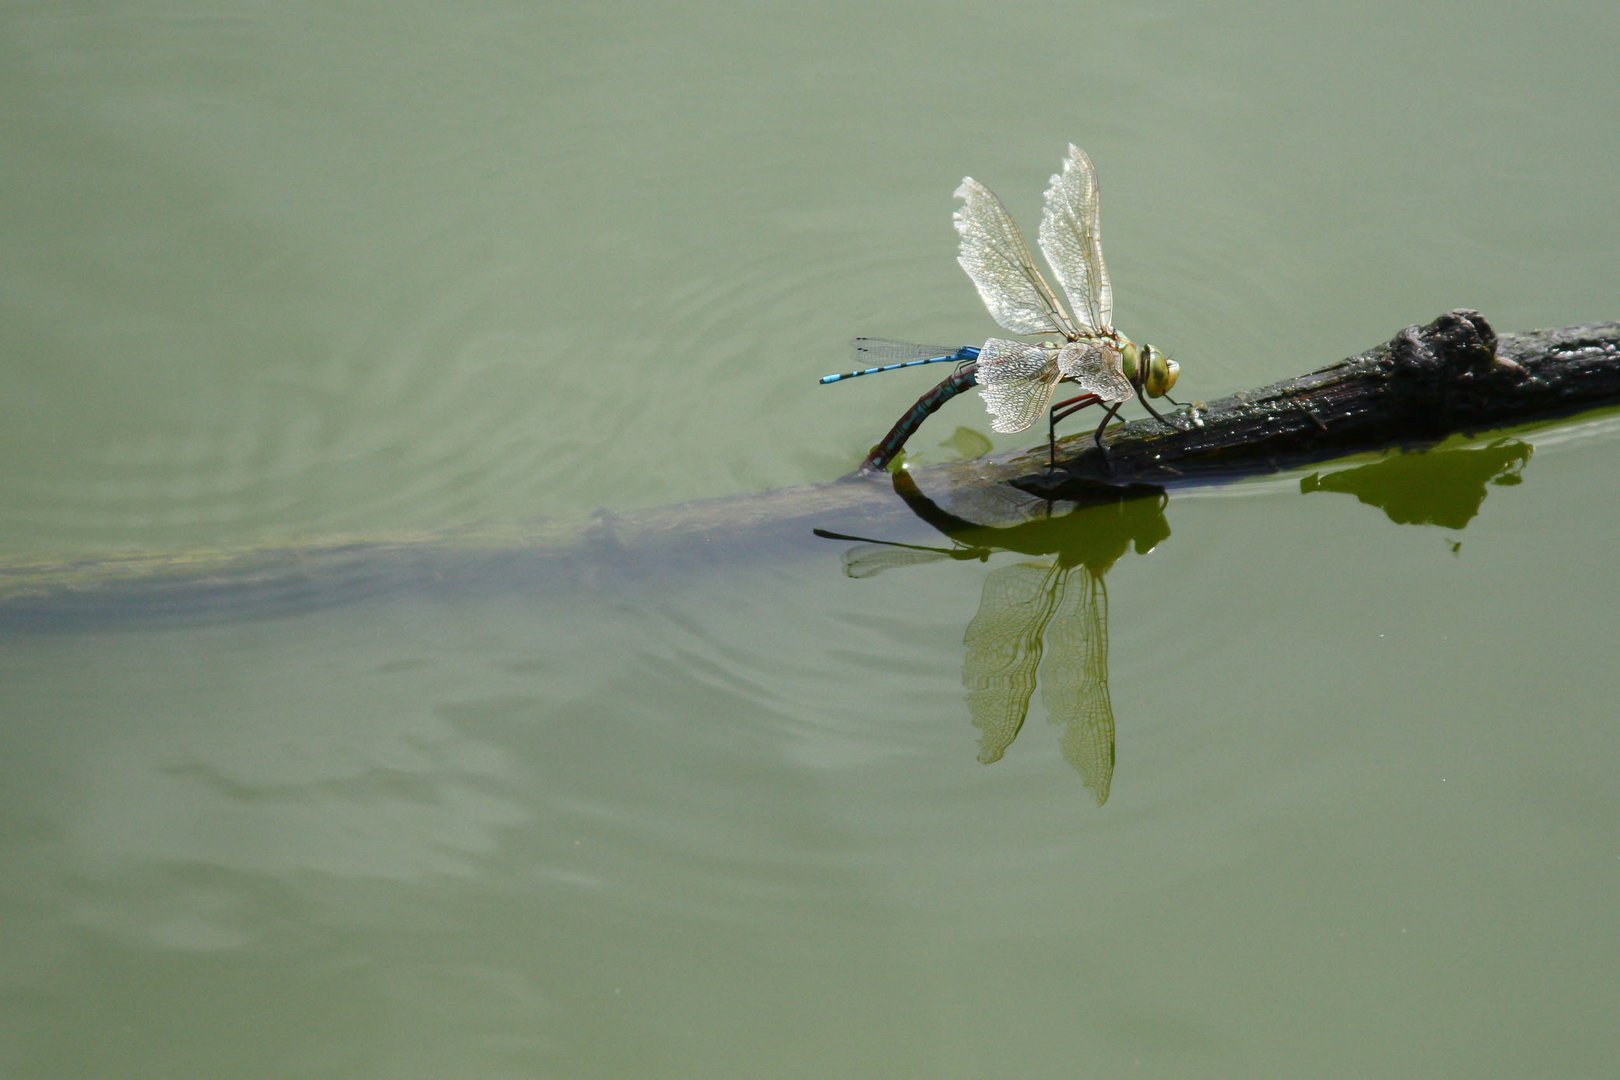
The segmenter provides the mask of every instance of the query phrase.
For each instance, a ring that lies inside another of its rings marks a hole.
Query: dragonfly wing
[[[1016,334],[1070,333],[1072,321],[1039,271],[1025,241],[1009,213],[990,190],[968,176],[954,194],[964,201],[952,219],[960,235],[959,262],[973,281],[990,314],[1002,327]]]
[[[1045,659],[1040,674],[1043,700],[1053,723],[1063,725],[1062,752],[1101,806],[1108,798],[1115,761],[1115,723],[1108,686],[1107,657],[1107,598],[1102,576],[1082,566],[1068,575],[1045,637]]]
[[[1118,349],[1107,339],[1082,340],[1066,343],[1059,351],[1055,361],[1061,376],[1076,382],[1083,392],[1095,394],[1105,403],[1123,402],[1132,397],[1134,392],[1132,385],[1124,375],[1122,359]]]
[[[1042,651],[1042,634],[1052,615],[1055,598],[1052,585],[1053,567],[1041,564],[1023,563],[997,569],[985,576],[980,606],[964,635],[963,681],[972,723],[982,731],[979,760],[987,764],[999,760],[1024,723]]]
[[[1062,376],[1052,351],[1034,345],[1006,339],[990,338],[981,350],[976,371],[981,394],[992,417],[992,430],[1001,433],[1014,433],[1028,429],[1046,409]]]
[[[951,552],[946,550],[900,547],[881,544],[859,544],[848,549],[842,556],[842,562],[846,576],[857,579],[874,576],[884,570],[938,561],[950,557]]]
[[[940,356],[950,356],[958,351],[958,346],[920,344],[884,338],[861,336],[853,339],[851,343],[852,351],[859,362],[882,364],[895,363]]]
[[[1085,151],[1071,144],[1061,172],[1052,176],[1045,197],[1043,217],[1039,232],[1039,243],[1044,255],[1067,295],[1082,331],[1102,331],[1112,326],[1112,292],[1101,249],[1099,215],[1100,203],[1099,190],[1094,166]]]

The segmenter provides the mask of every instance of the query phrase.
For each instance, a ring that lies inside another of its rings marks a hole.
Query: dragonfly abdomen
[[[919,398],[896,423],[882,440],[871,449],[863,464],[865,469],[884,469],[900,451],[908,439],[926,419],[952,398],[977,385],[977,363],[969,362]]]

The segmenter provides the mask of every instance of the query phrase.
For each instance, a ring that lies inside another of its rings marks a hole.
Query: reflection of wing
[[[1040,673],[1043,699],[1052,721],[1065,726],[1061,741],[1064,756],[1078,772],[1101,806],[1108,798],[1115,761],[1115,724],[1107,682],[1107,600],[1103,577],[1081,566],[1068,574],[1057,609],[1046,633],[1046,659]]]
[[[1127,401],[1133,394],[1133,386],[1123,373],[1123,365],[1119,351],[1108,340],[1082,340],[1066,343],[1058,353],[1056,363],[1062,375],[1076,382],[1084,392],[1096,394],[1104,402],[1111,403]]]
[[[1031,344],[1004,339],[992,338],[987,340],[979,355],[976,378],[983,398],[992,417],[992,430],[1002,433],[1013,433],[1026,430],[1046,409],[1062,375],[1051,351]]]
[[[937,561],[951,556],[951,552],[945,550],[898,546],[872,543],[853,546],[843,553],[842,560],[845,574],[849,577],[858,579],[873,576],[885,570]]]
[[[968,176],[954,194],[965,202],[953,215],[960,238],[959,263],[973,280],[985,305],[996,322],[1015,334],[1061,333],[1072,337],[1072,321],[1038,270],[1027,245],[1010,215],[992,192]]]
[[[1036,669],[1042,653],[1042,635],[1057,600],[1050,583],[1055,569],[1050,565],[1023,563],[998,569],[985,576],[980,607],[964,633],[965,655],[962,675],[973,724],[982,731],[979,761],[989,763],[999,760],[1023,724],[1035,684]]]
[[[1099,191],[1094,166],[1084,151],[1071,144],[1061,172],[1050,177],[1039,235],[1040,248],[1065,291],[1081,330],[1097,331],[1111,328],[1112,306],[1111,286],[1102,256],[1099,219]]]

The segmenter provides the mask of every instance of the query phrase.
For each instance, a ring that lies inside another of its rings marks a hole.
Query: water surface
[[[0,640],[2,1071],[26,1076],[538,1076],[1604,1075],[1615,1055],[1617,832],[1614,624],[1614,416],[1518,430],[1459,515],[1450,466],[1332,479],[1363,460],[1169,499],[1156,540],[1081,557],[1109,528],[1095,512],[1051,524],[1040,543],[848,575],[849,542],[767,534],[715,558],[581,557],[548,571],[144,620],[77,619]],[[1068,140],[1098,161],[1119,325],[1178,356],[1186,394],[1206,400],[1322,365],[1454,306],[1476,306],[1502,330],[1615,318],[1617,98],[1599,79],[1620,43],[1611,7],[1241,5],[955,6],[299,6],[17,5],[0,14],[0,365],[0,552],[13,559],[209,549],[607,514],[830,480],[848,470],[928,380],[916,372],[821,389],[854,333],[977,343],[994,330],[956,264],[950,193],[965,173],[995,188],[1028,229]],[[1075,678],[1080,622],[1055,605],[1026,721],[991,765],[963,675],[994,582],[1091,580],[1103,581],[1114,760],[1102,806],[1042,691]],[[915,459],[947,461],[989,428],[976,400],[961,400],[924,429]],[[920,521],[876,538],[951,547]]]

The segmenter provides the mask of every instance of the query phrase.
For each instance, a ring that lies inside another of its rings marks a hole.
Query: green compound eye
[[[1179,365],[1176,361],[1168,359],[1162,352],[1150,346],[1143,346],[1143,356],[1146,368],[1144,382],[1144,387],[1148,395],[1154,397],[1163,396],[1174,386],[1179,375]]]

